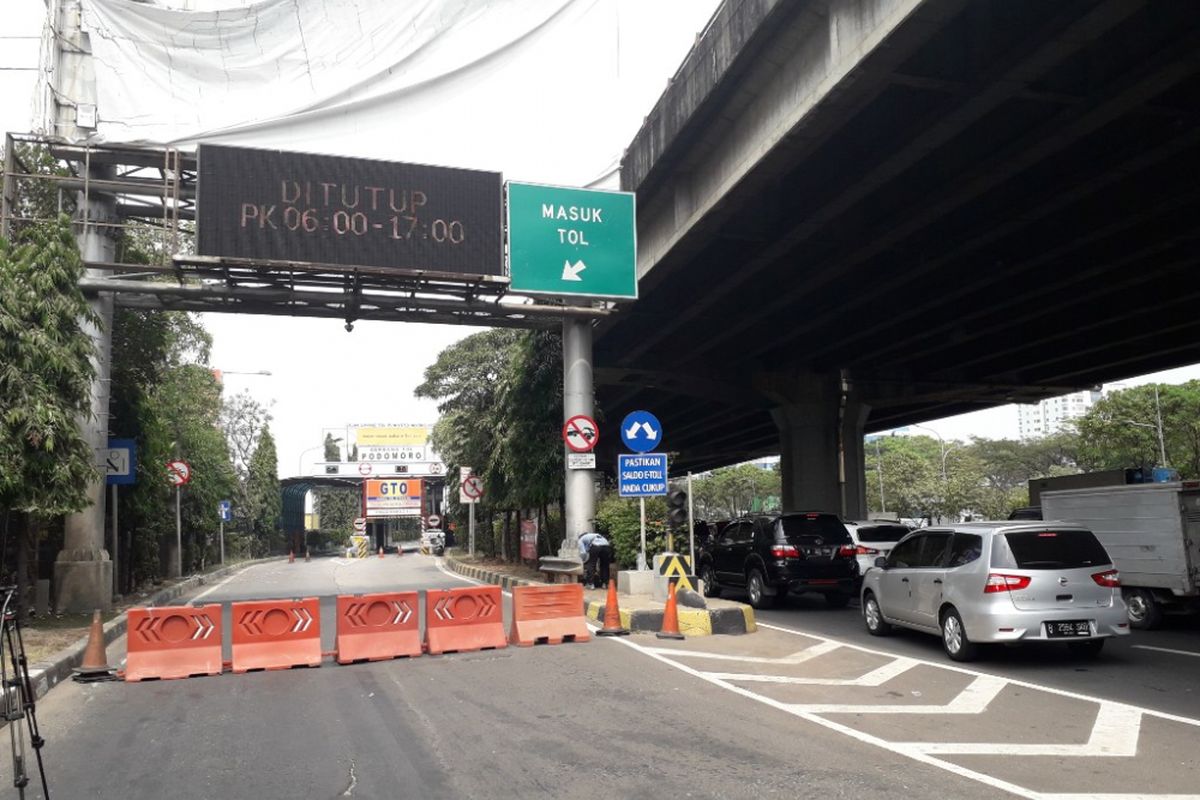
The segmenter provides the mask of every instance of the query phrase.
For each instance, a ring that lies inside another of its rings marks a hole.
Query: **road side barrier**
[[[157,679],[174,679],[205,675],[216,675],[222,673],[222,608],[219,603],[198,607],[184,606],[172,607],[132,608],[127,613],[127,656],[124,680],[132,682]]]
[[[513,608],[510,643],[519,646],[531,646],[537,644],[560,644],[566,642],[585,642],[591,639],[583,612],[584,601],[582,583],[566,584],[517,586],[512,589]]]
[[[426,650],[431,654],[504,648],[508,645],[503,625],[501,591],[498,586],[475,586],[445,590],[431,589],[426,591]]]
[[[303,666],[318,667],[321,662],[319,602],[317,598],[236,602],[232,604],[232,672],[240,673],[256,670],[275,670]]]
[[[422,655],[422,645],[419,628],[419,592],[381,593],[337,596],[336,636],[337,660],[338,664],[348,664],[357,661],[375,661],[401,657],[413,657]]]

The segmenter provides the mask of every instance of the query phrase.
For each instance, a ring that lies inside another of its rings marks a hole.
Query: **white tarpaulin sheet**
[[[234,0],[83,0],[83,25],[93,49],[98,123],[93,141],[189,146],[204,141],[499,170],[510,178],[585,185],[611,173],[626,146],[716,6],[716,0],[263,0],[251,3]]]

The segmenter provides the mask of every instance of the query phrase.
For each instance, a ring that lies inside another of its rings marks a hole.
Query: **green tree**
[[[282,502],[278,477],[278,467],[276,445],[268,424],[262,429],[254,452],[250,460],[242,493],[243,503],[240,516],[243,520],[248,540],[244,551],[245,555],[262,555],[282,549],[283,545],[279,524],[282,513]]]
[[[710,520],[733,519],[770,506],[771,499],[777,501],[781,494],[780,473],[776,470],[765,470],[750,463],[737,466],[721,468],[693,480],[694,508],[698,518]]]
[[[1080,461],[1089,471],[1109,469],[1166,466],[1174,467],[1185,479],[1200,477],[1200,381],[1193,380],[1179,385],[1145,385],[1114,392],[1101,399],[1076,423],[1080,438]],[[1161,410],[1163,441],[1167,464],[1162,464],[1158,434],[1158,416]]]
[[[10,512],[19,512],[23,518],[16,527],[19,563],[27,565],[29,553],[46,519],[84,509],[89,503],[85,488],[96,478],[94,451],[79,431],[79,420],[89,414],[94,347],[82,323],[100,324],[77,287],[84,270],[67,217],[61,216],[56,221],[25,228],[16,247],[0,238],[0,509],[7,533]],[[22,588],[28,576],[26,568],[18,570]]]
[[[345,542],[353,531],[353,521],[361,514],[362,506],[361,494],[356,490],[331,487],[318,487],[313,490],[315,498],[314,507],[319,516],[321,533],[326,537],[339,542]]]
[[[596,516],[597,527],[612,543],[615,562],[623,568],[635,567],[640,549],[640,532],[641,528],[639,503],[634,499],[620,497],[614,493],[608,493],[597,503]],[[648,565],[652,560],[653,556],[665,551],[667,505],[664,497],[646,498],[646,556]]]

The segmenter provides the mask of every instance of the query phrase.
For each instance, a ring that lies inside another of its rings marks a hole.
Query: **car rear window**
[[[857,531],[859,542],[897,542],[910,531],[907,527],[900,525],[882,525],[878,526],[858,526]]]
[[[1034,570],[1043,569],[1066,569],[1092,567],[1113,563],[1104,548],[1091,531],[1034,531],[1012,532],[995,537],[992,555],[992,566]]]
[[[819,538],[826,544],[852,543],[849,532],[837,516],[832,514],[796,514],[782,517],[780,520],[785,538],[789,541],[797,543],[812,544],[814,539]]]

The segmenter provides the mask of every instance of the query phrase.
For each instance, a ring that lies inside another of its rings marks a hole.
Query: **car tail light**
[[[1092,579],[1100,586],[1110,588],[1116,588],[1120,587],[1119,571],[1115,569],[1091,575]]]
[[[992,573],[988,575],[985,585],[984,593],[996,593],[1023,589],[1029,586],[1031,582],[1030,576],[1011,575]]]
[[[840,557],[854,557],[859,552],[861,548],[851,545],[844,545],[839,547],[837,554]]]
[[[771,555],[776,558],[801,558],[801,551],[796,546],[788,544],[786,545],[775,545],[771,547]]]
[[[881,552],[876,549],[866,547],[862,545],[858,545],[854,551],[856,555],[877,555]]]

